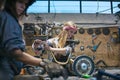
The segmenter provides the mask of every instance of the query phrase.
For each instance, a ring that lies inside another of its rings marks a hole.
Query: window
[[[98,1],[100,2],[94,1],[82,1],[82,13],[98,13],[96,12],[101,13],[111,13],[110,2],[102,2]]]
[[[120,4],[120,2],[113,2],[113,13],[115,13],[119,11],[120,11],[120,8],[118,8],[118,4]]]
[[[48,13],[48,1],[37,1],[33,4],[31,4],[33,5],[29,7],[27,12],[30,13]]]
[[[27,12],[30,13],[98,13],[96,12],[100,13],[104,13],[109,14],[113,11],[113,13],[118,12],[116,11],[120,11],[120,10],[117,6],[119,3],[120,5],[120,2],[113,2],[112,4],[113,8],[111,8],[111,4],[110,1],[81,1],[81,4],[80,1],[57,1],[53,0],[49,2],[51,3],[48,2],[48,0],[43,0],[41,1],[37,1],[31,6],[29,8]],[[112,9],[114,10],[111,10]]]
[[[79,6],[80,8],[79,2],[80,1],[50,1],[50,12],[53,13],[80,13],[80,9]]]

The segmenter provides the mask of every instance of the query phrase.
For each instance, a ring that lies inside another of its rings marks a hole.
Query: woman
[[[48,50],[54,53],[55,56],[58,61],[62,61],[65,62],[66,61],[68,56],[70,55],[68,54],[72,52],[72,48],[68,45],[65,44],[68,42],[65,42],[69,39],[70,39],[74,38],[74,34],[77,32],[77,28],[75,24],[71,21],[67,21],[69,22],[64,23],[63,29],[61,33],[59,34],[57,34],[59,35],[55,37],[47,40],[47,42],[46,40],[47,44],[46,43],[42,41],[40,40],[35,40],[33,44],[32,43],[32,47],[36,54],[39,54],[40,50],[40,48],[43,49],[42,46],[39,45],[43,44],[47,45],[48,44],[50,47],[45,47],[45,50]]]
[[[26,12],[29,6],[33,4],[36,1],[34,0],[6,0],[5,4],[3,8],[0,12],[0,80],[13,80],[13,77],[18,74],[19,74],[21,69],[23,65],[21,64],[25,63],[23,64],[28,64],[38,66],[44,67],[46,66],[45,62],[41,59],[40,58],[36,58],[32,56],[25,52],[25,44],[23,40],[22,34],[22,30],[21,26],[19,22],[20,22],[20,18],[24,16],[25,14],[26,16]]]

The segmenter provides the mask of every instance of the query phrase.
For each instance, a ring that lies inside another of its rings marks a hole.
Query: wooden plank
[[[102,60],[109,66],[116,66],[120,67],[120,57],[119,59],[120,55],[120,43],[115,43],[111,41],[111,36],[112,32],[118,32],[118,28],[116,27],[108,27],[110,31],[110,34],[108,35],[104,35],[102,32],[99,36],[98,34],[97,37],[94,41],[95,45],[99,43],[100,41],[103,43],[101,43],[96,51],[96,52],[91,51],[88,47],[87,49],[87,46],[93,46],[92,41],[92,35],[89,35],[87,32],[88,28],[85,28],[85,32],[84,34],[80,34],[78,30],[77,34],[75,34],[75,39],[80,40],[80,44],[78,45],[76,45],[75,50],[75,52],[73,54],[77,56],[79,56],[83,54],[85,54],[91,57],[94,56],[95,56],[95,58],[94,62],[96,63],[100,60]],[[31,55],[35,55],[33,51],[32,50],[31,46],[27,46],[27,52],[31,54]],[[82,46],[84,46],[84,51],[81,51],[80,48]],[[107,44],[109,42],[111,47],[108,49]],[[102,28],[99,29],[102,31]],[[95,28],[92,29],[95,30]],[[54,34],[53,36],[55,36]]]
[[[84,34],[80,34],[79,32],[75,35],[75,39],[76,39],[80,40],[80,44],[78,45],[76,45],[75,50],[77,52],[73,53],[78,56],[79,55],[85,54],[89,56],[95,56],[96,60],[95,58],[95,63],[100,60],[102,60],[109,66],[120,66],[120,57],[119,59],[120,53],[120,43],[117,43],[111,42],[110,37],[112,32],[117,32],[118,30],[118,29],[114,27],[110,27],[112,28],[108,28],[110,29],[110,34],[108,35],[104,35],[102,32],[99,36],[98,34],[97,37],[94,41],[95,44],[98,44],[101,40],[102,42],[98,48],[96,52],[92,52],[89,48],[87,48],[88,45],[92,45],[90,46],[94,45],[92,43],[92,35],[90,35],[87,33],[87,29],[85,29],[85,33]],[[109,49],[111,50],[107,50],[107,42],[108,42],[110,41],[111,48]],[[84,46],[85,50],[84,48],[84,51],[81,51],[80,49],[80,46]],[[100,29],[102,29],[101,27]]]

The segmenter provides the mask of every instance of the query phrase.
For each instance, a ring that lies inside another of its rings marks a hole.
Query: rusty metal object
[[[46,71],[49,76],[51,79],[56,77],[63,76],[64,79],[67,79],[68,78],[67,71],[63,68],[64,67],[56,63],[53,62],[45,66]]]
[[[120,42],[119,41],[119,34],[116,32],[112,32],[111,37],[111,42],[116,43]]]
[[[100,28],[96,28],[95,31],[96,36],[97,35],[101,34],[101,32]]]
[[[88,34],[93,34],[94,32],[92,28],[89,28],[87,31]]]
[[[110,33],[110,32],[109,28],[103,28],[102,31],[104,35],[109,35]]]
[[[86,31],[82,28],[80,28],[79,31],[80,34],[84,34],[85,32]]]

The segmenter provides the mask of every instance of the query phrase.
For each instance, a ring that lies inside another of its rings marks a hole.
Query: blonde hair
[[[68,31],[63,29],[63,31],[57,36],[59,39],[57,47],[59,48],[63,48],[65,45],[67,39],[68,33]],[[63,28],[66,26],[75,27],[77,26],[71,21],[67,21],[69,22],[65,22]]]
[[[72,21],[67,21],[69,22],[65,22],[64,25],[65,26],[69,26],[74,27],[72,26],[76,27],[76,24]]]

